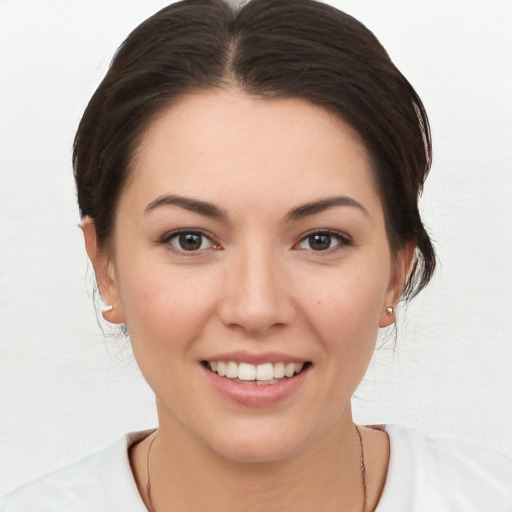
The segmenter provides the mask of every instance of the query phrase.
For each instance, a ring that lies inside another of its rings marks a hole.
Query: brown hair
[[[312,0],[252,0],[236,8],[221,0],[185,0],[164,8],[137,27],[119,48],[106,75],[87,106],[76,135],[73,156],[74,171],[81,214],[94,219],[99,245],[105,248],[111,234],[117,202],[129,172],[131,159],[141,137],[153,119],[179,97],[191,91],[234,86],[250,94],[272,98],[300,98],[333,112],[356,130],[371,156],[375,178],[382,199],[389,241],[393,251],[413,240],[417,247],[415,261],[404,290],[404,297],[411,298],[427,285],[435,269],[435,252],[418,212],[418,199],[431,164],[431,140],[427,116],[421,101],[413,88],[391,61],[385,50],[373,34],[354,18],[328,5]]]

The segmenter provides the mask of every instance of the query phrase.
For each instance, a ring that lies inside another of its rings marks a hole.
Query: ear
[[[120,324],[125,323],[125,318],[124,313],[120,299],[119,291],[114,270],[114,265],[111,258],[106,250],[99,247],[94,221],[91,217],[85,216],[82,222],[82,226],[87,254],[92,263],[101,296],[106,306],[102,313],[105,320],[111,323]]]
[[[387,327],[396,321],[396,311],[397,305],[401,297],[414,258],[416,247],[414,243],[410,242],[399,250],[394,259],[394,266],[389,286],[386,294],[380,321],[379,327]]]

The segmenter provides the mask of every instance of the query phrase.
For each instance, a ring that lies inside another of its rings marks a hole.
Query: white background
[[[127,431],[155,426],[153,399],[124,343],[105,339],[97,325],[91,297],[92,275],[83,250],[70,161],[72,137],[87,101],[104,74],[116,47],[135,25],[167,3],[161,0],[47,0],[0,0],[0,495],[10,488],[101,447]],[[360,19],[373,30],[422,97],[431,118],[434,146],[434,163],[422,203],[425,220],[437,244],[440,266],[434,282],[405,310],[399,312],[402,320],[395,352],[392,337],[378,353],[353,404],[357,421],[371,423],[393,422],[417,428],[429,434],[459,438],[512,453],[512,344],[510,334],[512,302],[512,167],[512,0],[402,1],[340,0],[334,4]]]

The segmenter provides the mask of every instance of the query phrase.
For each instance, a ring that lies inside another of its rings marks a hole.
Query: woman
[[[511,508],[512,462],[504,456],[458,444],[432,440],[400,427],[365,427],[354,425],[349,401],[368,367],[379,329],[394,324],[398,301],[411,298],[428,284],[435,267],[434,252],[416,205],[431,162],[429,125],[421,101],[372,34],[353,18],[314,1],[254,0],[237,10],[218,0],[199,0],[173,4],[139,26],[120,48],[108,73],[86,109],[74,143],[74,168],[86,248],[93,265],[108,322],[126,326],[138,365],[156,395],[159,424],[157,431],[133,433],[111,448],[24,487],[5,499],[2,510],[150,510],[264,510],[460,511],[507,510]]]

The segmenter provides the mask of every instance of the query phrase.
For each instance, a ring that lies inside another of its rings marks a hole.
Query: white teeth
[[[226,372],[226,377],[233,379],[234,378],[238,378],[238,366],[235,362],[231,361],[227,363]]]
[[[226,363],[219,361],[217,364],[217,372],[219,376],[225,376],[226,374]]]
[[[272,364],[270,363],[265,363],[267,364],[258,365],[256,368],[256,380],[261,381],[265,381],[272,380],[274,377],[274,369]]]
[[[287,377],[291,377],[294,375],[295,371],[295,364],[293,363],[288,363],[285,367],[285,376]]]
[[[257,384],[271,383],[278,382],[274,379],[281,379],[285,377],[291,377],[296,374],[300,373],[304,366],[303,363],[286,363],[281,362],[273,364],[267,363],[256,365],[245,363],[238,364],[233,361],[211,361],[207,363],[211,371],[216,373],[220,376],[232,379],[238,379],[241,381],[256,381]]]
[[[285,367],[284,363],[276,363],[274,366],[274,378],[278,379],[279,378],[283,378],[285,375]]]
[[[238,377],[240,380],[244,380],[251,381],[256,380],[256,368],[254,365],[245,363],[240,363],[238,366]]]

